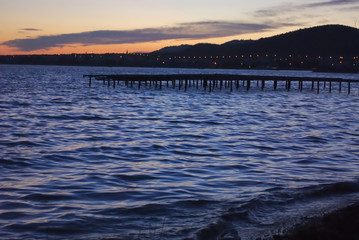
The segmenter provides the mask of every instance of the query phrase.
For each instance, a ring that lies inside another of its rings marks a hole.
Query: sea
[[[319,93],[311,88],[311,83],[305,83],[301,92],[294,82],[289,92],[281,82],[276,90],[269,80],[263,90],[253,82],[250,90],[243,87],[206,89],[192,85],[186,89],[164,85],[160,88],[153,85],[132,86],[121,83],[115,87],[93,80],[90,88],[85,74],[144,74],[149,76],[153,74],[214,73],[341,78],[359,80],[359,74],[329,73],[317,73],[305,71],[242,70],[97,67],[0,65],[0,239],[125,239],[204,239],[270,239],[305,219],[327,213],[355,202],[359,200],[359,83],[352,83],[350,95],[344,82],[340,93],[335,82],[331,91],[321,83]]]

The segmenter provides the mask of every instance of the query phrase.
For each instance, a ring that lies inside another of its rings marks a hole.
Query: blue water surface
[[[319,95],[311,89],[311,83],[305,84],[303,91],[298,91],[295,84],[289,92],[281,85],[274,91],[270,82],[263,91],[253,83],[249,92],[245,87],[207,90],[193,86],[185,90],[164,85],[159,89],[154,86],[127,86],[122,83],[114,88],[95,80],[90,88],[84,74],[129,74],[220,73],[266,75],[338,77],[359,80],[358,74],[338,74],[286,71],[119,68],[49,66],[20,66],[0,65],[0,239],[222,239],[239,236],[243,239],[264,238],[280,232],[303,217],[329,211],[357,200],[359,195],[359,83],[352,83],[349,96],[344,83],[342,92],[338,92],[338,84],[334,83],[332,93],[322,85]]]

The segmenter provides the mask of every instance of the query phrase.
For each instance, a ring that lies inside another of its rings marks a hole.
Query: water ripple
[[[149,87],[141,89],[121,86],[115,89],[100,84],[90,89],[82,77],[84,73],[122,73],[211,72],[213,70],[51,67],[27,66],[0,66],[0,104],[1,120],[0,127],[0,234],[6,239],[146,239],[182,239],[189,238],[208,239],[240,236],[245,239],[263,236],[262,230],[282,227],[281,219],[299,219],[307,214],[307,209],[318,211],[330,209],[358,196],[359,149],[358,100],[356,92],[352,94],[302,91],[245,90],[209,92],[193,89],[186,92],[165,87],[160,91]],[[267,74],[301,75],[312,74],[308,72],[271,72]],[[215,70],[221,72],[237,73],[237,70]]]

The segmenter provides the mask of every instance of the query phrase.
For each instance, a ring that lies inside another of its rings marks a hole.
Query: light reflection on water
[[[122,86],[112,89],[97,81],[91,89],[81,75],[89,73],[153,73],[210,72],[214,70],[59,67],[25,66],[0,66],[0,160],[0,197],[0,232],[6,238],[102,239],[153,239],[153,233],[162,233],[164,239],[209,238],[203,232],[229,231],[235,228],[243,239],[249,236],[263,236],[263,232],[281,228],[282,223],[275,219],[289,217],[298,219],[324,199],[332,199],[323,208],[333,208],[357,197],[358,188],[359,125],[357,120],[359,103],[357,84],[352,84],[352,94],[323,91],[319,94],[311,91],[309,86],[301,92],[294,89],[289,92],[279,89],[275,91],[268,86],[263,92],[254,86],[249,92],[243,89],[206,92],[202,89],[191,88],[186,91],[164,87],[160,90],[148,87],[139,89]],[[308,72],[258,71],[253,73],[295,76],[312,74]],[[356,78],[358,75],[336,74],[341,77]],[[216,70],[231,73],[238,72],[231,70]],[[317,73],[318,77],[329,74]]]

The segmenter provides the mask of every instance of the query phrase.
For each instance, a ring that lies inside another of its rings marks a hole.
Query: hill
[[[235,40],[220,45],[214,44],[206,44],[202,43],[194,45],[190,45],[169,47],[159,50],[153,53],[168,55],[185,55],[189,56],[202,55],[215,55],[252,54],[275,54],[288,56],[290,54],[316,56],[354,56],[359,55],[359,46],[358,42],[359,36],[359,29],[341,25],[324,25],[305,29],[301,29],[291,32],[266,38],[262,38],[258,40]]]

